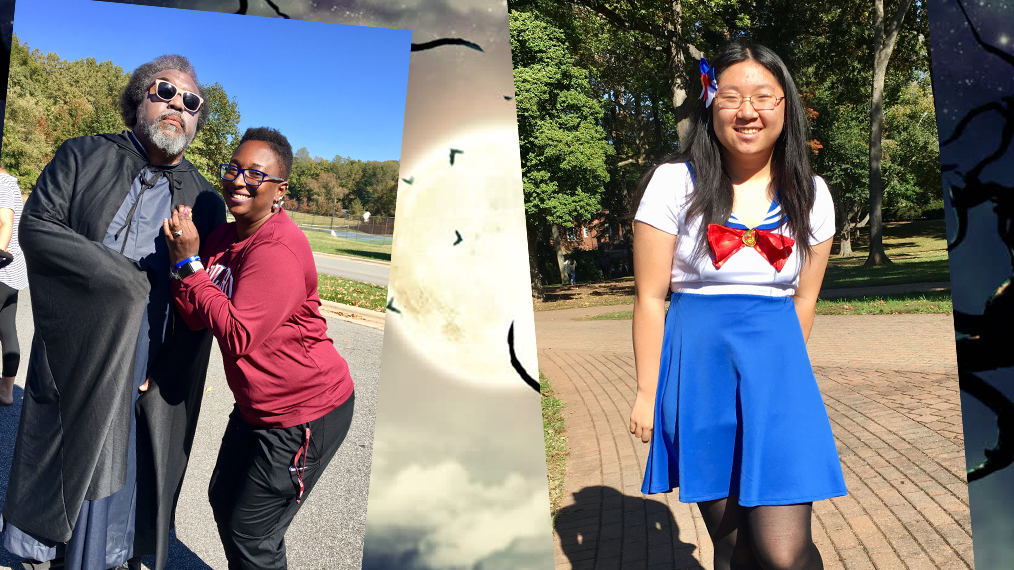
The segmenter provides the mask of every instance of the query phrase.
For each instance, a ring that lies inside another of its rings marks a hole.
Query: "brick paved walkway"
[[[849,495],[814,504],[814,537],[827,569],[972,569],[972,544],[951,315],[896,315],[892,316],[818,316],[808,347],[837,442]],[[573,321],[577,317],[624,309],[616,306],[535,313],[540,369],[549,378],[558,397],[564,401],[569,449],[563,507],[555,522],[556,569],[712,569],[712,546],[696,506],[679,503],[675,494],[641,495],[640,488],[649,447],[630,435],[627,427],[635,384],[629,321]]]

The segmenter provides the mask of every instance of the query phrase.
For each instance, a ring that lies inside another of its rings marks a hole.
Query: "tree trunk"
[[[528,253],[530,268],[530,273],[533,299],[541,301],[544,297],[544,292],[541,274],[539,270],[536,252],[537,250],[537,242],[540,236],[540,232],[535,228],[527,227],[528,247]]]
[[[690,89],[692,85],[686,71],[686,56],[684,43],[677,39],[682,27],[682,13],[681,0],[672,0],[672,21],[669,30],[676,33],[670,37],[667,47],[672,94],[673,107],[676,111],[677,133],[679,141],[685,141],[690,128],[690,117],[688,101]]]
[[[874,61],[870,127],[870,173],[869,177],[870,233],[869,256],[865,265],[872,266],[892,263],[883,248],[882,219],[883,191],[882,166],[882,136],[884,116],[883,103],[883,94],[887,68],[905,15],[913,0],[900,0],[897,10],[886,33],[884,19],[884,0],[875,0],[875,24]]]
[[[838,257],[844,258],[848,258],[853,256],[852,244],[851,240],[852,230],[851,226],[846,226],[842,232],[840,240],[840,248]]]
[[[552,229],[552,236],[553,246],[556,253],[561,282],[564,285],[569,284],[569,279],[566,275],[565,268],[565,261],[562,243],[561,232],[561,226],[558,224],[553,224]]]

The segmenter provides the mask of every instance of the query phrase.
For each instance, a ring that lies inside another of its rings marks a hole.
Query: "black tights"
[[[16,327],[16,318],[18,291],[0,282],[0,344],[2,344],[2,376],[7,377],[16,376],[20,362],[20,350]]]
[[[698,503],[701,512],[714,545],[714,570],[823,570],[822,558],[812,540],[811,529],[812,503],[781,506],[744,507],[739,505],[736,496],[717,500]]]

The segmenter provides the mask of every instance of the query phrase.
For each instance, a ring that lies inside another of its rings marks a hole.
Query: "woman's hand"
[[[642,442],[647,443],[651,440],[653,431],[654,413],[654,405],[655,407],[654,395],[650,395],[639,390],[636,395],[630,418],[630,432],[636,437],[640,438]]]
[[[163,221],[163,228],[169,250],[171,263],[174,265],[183,260],[199,254],[200,238],[195,226],[192,221],[192,209],[182,205],[172,212],[172,217]]]
[[[804,338],[804,342],[808,340],[815,317],[815,310],[824,275],[828,262],[833,240],[829,239],[824,242],[813,246],[813,254],[805,261],[800,273],[798,286],[794,295],[793,300]]]

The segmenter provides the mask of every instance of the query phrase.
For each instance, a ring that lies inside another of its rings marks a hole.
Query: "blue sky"
[[[241,114],[240,131],[253,126],[272,126],[286,135],[295,150],[305,146],[311,155],[331,159],[336,155],[363,160],[400,159],[411,36],[410,31],[152,7],[87,0],[29,0],[17,3],[13,29],[20,41],[47,53],[54,52],[66,61],[94,57],[99,61],[110,60],[128,72],[164,53],[178,53],[191,59],[202,84],[220,83],[228,95],[236,99]]]

